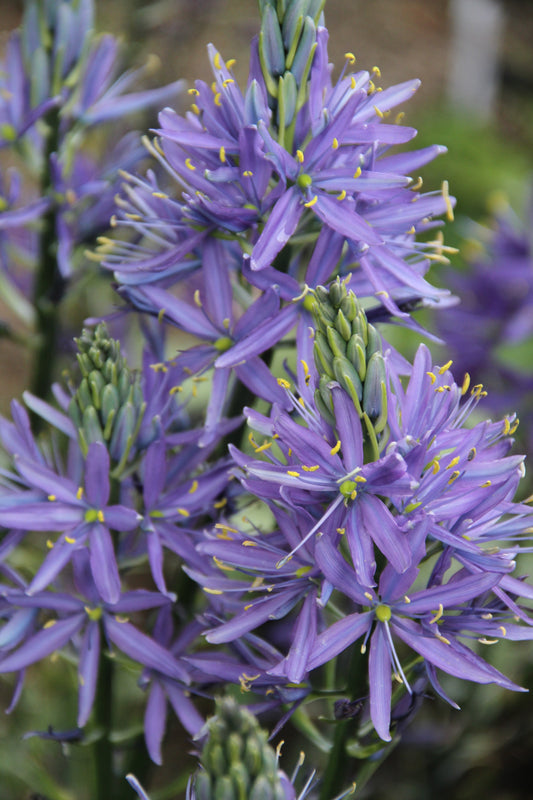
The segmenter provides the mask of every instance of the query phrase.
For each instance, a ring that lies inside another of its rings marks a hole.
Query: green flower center
[[[357,485],[355,481],[349,480],[345,480],[340,484],[339,489],[340,493],[347,499],[351,498],[353,492],[356,491],[356,487]]]
[[[375,608],[375,612],[377,619],[381,622],[387,622],[391,619],[392,613],[390,607],[383,605],[379,605]]]
[[[312,178],[308,173],[303,173],[298,176],[296,183],[300,189],[305,189],[311,186],[312,182]]]
[[[91,621],[98,621],[101,619],[103,612],[101,607],[93,608],[85,607],[85,610],[88,616]]]
[[[222,337],[214,342],[214,346],[217,351],[223,352],[227,351],[233,344],[233,340],[229,337]]]

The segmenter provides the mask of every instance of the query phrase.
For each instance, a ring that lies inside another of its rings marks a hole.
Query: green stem
[[[58,325],[58,306],[63,296],[66,284],[58,269],[57,262],[56,225],[58,209],[53,201],[50,207],[44,216],[40,240],[38,267],[35,282],[33,301],[36,315],[36,346],[33,363],[31,385],[31,392],[39,397],[46,397],[49,392],[57,353]],[[57,109],[53,109],[46,118],[48,129],[45,146],[44,159],[40,190],[43,197],[50,195],[52,180],[50,163],[52,154],[57,152],[59,144],[59,113]]]
[[[331,750],[321,784],[320,800],[331,800],[345,788],[347,781],[348,762],[350,758],[346,750],[346,744],[354,725],[354,719],[347,719],[336,722],[333,745]],[[366,660],[355,646],[352,651],[347,674],[348,678],[346,693],[352,701],[362,694],[366,685]]]
[[[112,659],[103,652],[100,657],[98,684],[94,708],[94,719],[97,729],[98,737],[94,744],[95,798],[115,797],[113,766],[113,751],[110,739],[112,727],[112,705],[114,674],[115,666]]]

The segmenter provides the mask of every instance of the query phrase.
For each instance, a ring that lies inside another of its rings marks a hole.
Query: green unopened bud
[[[276,10],[270,5],[265,8],[262,19],[259,43],[260,52],[262,57],[262,62],[267,70],[269,75],[276,78],[284,73],[285,67],[285,55],[282,37]]]
[[[385,366],[382,354],[376,351],[370,358],[367,364],[367,372],[363,390],[363,406],[370,419],[373,421],[381,415],[382,407],[383,389],[386,385],[386,379]]]
[[[217,701],[216,716],[207,721],[206,727],[208,736],[201,755],[202,770],[199,771],[194,781],[194,795],[199,800],[264,800],[284,800],[285,795],[278,771],[276,753],[268,743],[266,731],[262,730],[254,716],[232,698],[225,698]]]

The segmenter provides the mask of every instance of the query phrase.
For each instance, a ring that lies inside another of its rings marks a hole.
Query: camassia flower
[[[26,491],[17,490],[3,495],[0,513],[0,524],[5,527],[30,531],[61,532],[56,542],[50,541],[50,550],[28,587],[29,594],[44,590],[70,560],[77,548],[89,544],[91,570],[98,591],[105,602],[116,603],[120,595],[120,580],[111,531],[130,531],[138,526],[141,516],[132,508],[115,504],[109,505],[110,483],[110,464],[108,450],[103,443],[92,443],[88,451],[83,484],[78,485],[67,477],[59,475],[47,466],[20,456],[14,460],[16,472],[13,478],[27,486]]]

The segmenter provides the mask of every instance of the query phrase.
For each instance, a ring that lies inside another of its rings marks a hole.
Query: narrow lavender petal
[[[286,676],[290,682],[298,683],[302,681],[306,673],[308,661],[315,644],[317,625],[316,613],[317,615],[316,597],[314,592],[310,592],[306,598],[299,614],[295,631],[293,632],[292,643],[289,653],[286,659]]]
[[[206,639],[213,644],[218,644],[231,641],[252,630],[270,619],[278,618],[279,613],[297,602],[300,588],[282,591],[273,596],[265,598],[254,602],[242,612],[229,621],[210,631],[206,635]]]
[[[376,544],[379,549],[398,572],[404,572],[411,564],[412,558],[407,535],[399,526],[395,518],[380,499],[368,494],[363,494],[357,503],[358,513],[358,527],[366,533]]]
[[[317,200],[313,208],[318,217],[332,229],[349,239],[369,245],[378,245],[383,242],[379,235],[363,217],[342,203],[321,192],[316,195]]]
[[[129,531],[136,528],[142,518],[134,509],[119,505],[114,506],[107,506],[104,511],[105,522],[110,529],[117,531]]]
[[[90,443],[86,460],[85,485],[87,500],[89,504],[97,509],[103,509],[106,505],[108,501],[110,488],[109,483],[109,476],[110,462],[107,447],[101,442]]]
[[[437,610],[440,603],[445,609],[451,606],[469,602],[495,586],[502,579],[498,573],[483,573],[474,575],[440,586],[435,586],[409,595],[410,604],[397,604],[396,608],[404,613],[415,614]]]
[[[50,586],[56,577],[71,559],[78,544],[83,542],[86,537],[82,532],[82,536],[68,536],[74,541],[68,542],[65,539],[65,535],[60,538],[47,553],[42,563],[31,581],[27,591],[28,595],[33,595],[42,591]]]
[[[20,504],[17,508],[7,509],[0,509],[0,525],[9,528],[18,528],[23,530],[44,531],[49,531],[70,529],[79,523],[82,519],[80,509],[73,506],[68,506],[61,503],[45,502],[41,503],[30,503],[26,505]]]
[[[32,394],[28,391],[24,391],[23,396],[24,402],[28,408],[59,430],[66,434],[70,438],[74,438],[77,436],[75,427],[69,417],[41,399]]]
[[[290,238],[296,229],[304,208],[301,202],[301,196],[297,187],[293,186],[281,197],[273,208],[262,232],[254,247],[250,264],[252,270],[259,270],[272,264],[273,260]]]
[[[205,722],[197,710],[194,704],[178,685],[173,684],[167,681],[166,688],[168,698],[175,712],[183,726],[192,737],[196,736],[202,728]]]
[[[338,384],[334,384],[331,390],[334,406],[336,425],[342,444],[343,463],[347,472],[363,465],[363,436],[361,422],[350,397]]]
[[[105,630],[110,640],[133,660],[138,663],[188,684],[190,680],[187,672],[168,650],[127,622],[120,622],[107,614],[104,619]]]
[[[79,727],[84,727],[89,719],[93,704],[96,690],[100,652],[100,630],[98,622],[89,621],[86,628],[83,639],[78,670],[79,678],[78,705],[78,718],[77,723]]]
[[[16,651],[0,661],[0,673],[15,671],[22,669],[46,657],[65,646],[70,639],[82,626],[86,618],[85,612],[77,614],[65,620],[55,621],[49,627],[41,629],[38,633],[29,639]]]
[[[167,708],[167,703],[164,690],[158,681],[153,681],[146,706],[144,718],[144,733],[147,750],[153,762],[159,765],[163,763],[161,750],[161,746],[166,726]]]
[[[145,505],[147,509],[151,509],[155,507],[158,500],[164,489],[166,474],[166,450],[164,438],[159,438],[150,445],[146,452],[144,460],[144,482],[143,489]]]
[[[103,600],[107,603],[113,604],[117,602],[120,596],[121,583],[114,551],[113,541],[109,531],[104,525],[97,523],[91,527],[90,536],[90,563],[92,575],[98,591]]]
[[[370,647],[369,660],[370,713],[373,724],[380,738],[390,742],[391,738],[389,731],[391,708],[391,660],[390,647],[383,624],[378,624],[372,636]]]
[[[292,306],[288,306],[270,319],[258,326],[247,336],[232,347],[216,360],[215,364],[217,368],[235,366],[247,360],[251,357],[258,355],[276,344],[289,332],[296,322],[296,309]]]
[[[308,669],[311,670],[329,661],[342,652],[368,631],[374,620],[374,612],[367,612],[348,615],[330,626],[318,636],[311,656],[308,663]]]

